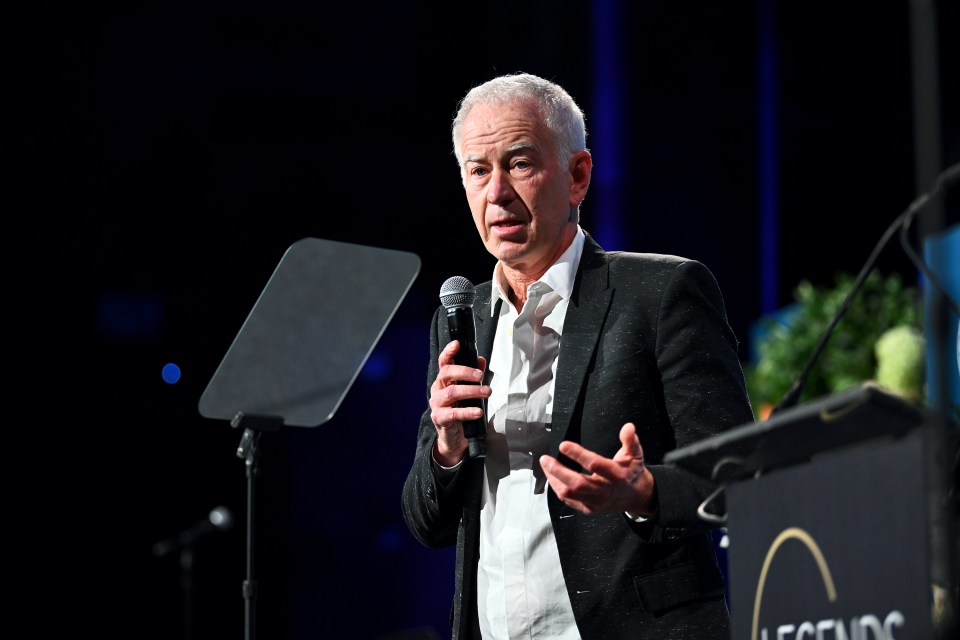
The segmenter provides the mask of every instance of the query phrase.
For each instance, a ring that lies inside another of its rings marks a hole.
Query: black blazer
[[[573,440],[608,458],[620,448],[619,431],[625,422],[635,422],[648,466],[654,476],[659,505],[657,515],[643,523],[634,523],[622,514],[585,515],[564,504],[549,490],[548,502],[565,582],[583,640],[630,638],[729,638],[729,618],[723,595],[725,586],[715,558],[708,525],[697,516],[695,511],[715,486],[681,469],[662,464],[664,453],[753,420],[733,333],[728,323],[720,290],[710,271],[699,262],[674,256],[605,251],[587,235],[562,332],[555,385],[551,454],[557,457],[561,440]],[[410,531],[422,544],[437,548],[456,544],[456,588],[451,616],[454,639],[477,638],[476,583],[483,463],[467,459],[447,484],[438,483],[432,469],[432,450],[437,436],[428,409],[422,415],[414,463],[405,482],[402,497],[403,514]],[[497,318],[490,311],[492,282],[478,284],[474,310],[479,354],[490,358]],[[427,392],[438,372],[437,356],[447,341],[446,313],[438,306],[431,326]],[[578,468],[571,460],[560,457],[569,467]]]

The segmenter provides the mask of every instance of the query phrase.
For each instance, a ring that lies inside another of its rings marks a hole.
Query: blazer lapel
[[[612,290],[609,281],[609,271],[605,251],[587,234],[571,298],[564,322],[558,359],[552,419],[551,446],[553,455],[557,454],[559,443],[567,437],[577,399],[585,379],[589,365],[592,360],[611,300]],[[578,440],[578,434],[569,434]]]

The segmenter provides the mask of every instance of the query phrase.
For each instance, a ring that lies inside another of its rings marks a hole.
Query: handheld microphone
[[[446,309],[450,340],[458,340],[460,347],[453,359],[456,364],[479,369],[475,324],[472,307],[476,296],[473,284],[465,277],[455,276],[445,280],[440,290],[440,298],[442,305]],[[468,457],[473,458],[481,458],[486,456],[486,420],[482,418],[463,422],[464,435],[468,438]],[[484,408],[481,399],[462,400],[457,406]],[[480,384],[463,382],[459,384]]]

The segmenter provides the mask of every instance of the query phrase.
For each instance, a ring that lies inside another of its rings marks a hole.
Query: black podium
[[[702,518],[726,525],[729,537],[728,572],[733,638],[754,640],[818,639],[869,640],[946,639],[956,634],[955,617],[956,553],[955,509],[948,496],[955,481],[947,473],[957,449],[941,418],[873,385],[865,385],[784,411],[765,421],[752,423],[672,452],[665,459],[718,483],[718,492],[700,508]]]

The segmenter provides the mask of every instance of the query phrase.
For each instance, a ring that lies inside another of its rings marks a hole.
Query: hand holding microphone
[[[459,349],[453,355],[452,364],[482,370],[481,364],[477,351],[475,326],[472,307],[475,297],[474,287],[466,278],[455,276],[445,281],[440,290],[441,304],[446,308],[450,342],[456,340],[459,344]],[[483,412],[483,393],[463,387],[456,390],[452,395],[458,398],[452,407],[480,409],[480,416],[470,419],[461,419],[464,435],[467,439],[469,458],[485,457],[486,453],[485,441],[486,421]],[[476,385],[479,391],[480,379],[460,377],[450,379],[452,384],[463,385]],[[435,414],[438,408],[434,404],[434,398],[430,398]],[[439,377],[434,386],[443,385],[443,381]],[[444,355],[441,355],[441,369],[444,364]]]

